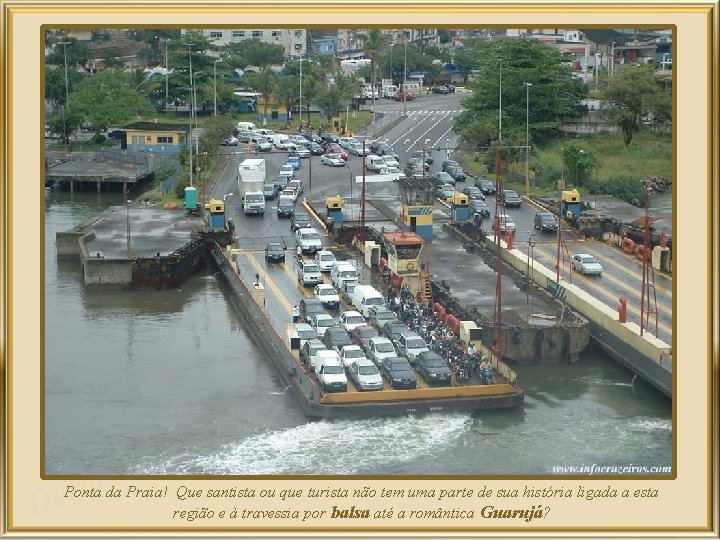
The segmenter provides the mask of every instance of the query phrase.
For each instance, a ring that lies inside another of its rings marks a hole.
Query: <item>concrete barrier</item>
[[[88,252],[87,243],[95,238],[95,233],[87,233],[78,238],[77,243],[83,269],[84,285],[89,288],[128,288],[132,286],[132,260],[123,258],[106,258],[100,253],[96,253],[92,254]]]

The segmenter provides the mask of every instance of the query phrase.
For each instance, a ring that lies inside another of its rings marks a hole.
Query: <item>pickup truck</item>
[[[320,233],[312,227],[298,229],[296,232],[296,240],[301,249],[303,254],[314,254],[318,251],[322,250],[323,247]],[[317,264],[315,264],[316,268]]]

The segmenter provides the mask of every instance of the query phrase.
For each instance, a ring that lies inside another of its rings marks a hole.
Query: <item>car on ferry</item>
[[[328,328],[336,326],[336,322],[334,318],[330,315],[326,313],[319,313],[312,316],[309,321],[310,326],[314,329],[318,338],[322,339],[325,333]]]
[[[352,331],[356,327],[367,324],[366,320],[360,312],[352,310],[348,311],[345,311],[341,314],[339,319],[341,327],[348,332]]]
[[[339,352],[344,346],[354,344],[347,331],[341,327],[331,327],[326,330],[323,337],[323,341],[327,348],[331,350],[335,350]]]
[[[357,360],[350,365],[347,369],[350,378],[358,390],[365,391],[378,391],[383,389],[383,379],[376,365],[368,359],[363,358]]]
[[[397,342],[400,335],[409,331],[409,329],[406,324],[396,319],[387,322],[382,326],[381,335],[391,340],[394,345],[397,345]]]
[[[380,366],[385,358],[399,356],[391,341],[387,338],[383,337],[374,337],[369,340],[366,352],[369,358],[377,365]]]
[[[317,339],[313,339],[307,340],[301,348],[299,354],[301,362],[312,367],[314,367],[317,352],[321,350],[328,350],[322,342],[322,341],[316,338]]]
[[[407,332],[400,335],[398,339],[398,353],[408,359],[411,364],[415,363],[417,357],[420,353],[430,351],[426,343],[419,335],[413,332]]]
[[[315,362],[315,373],[322,389],[327,392],[343,392],[347,391],[347,379],[337,351],[331,350],[317,351]]]
[[[344,346],[340,352],[340,356],[341,362],[345,368],[349,368],[352,363],[360,359],[368,360],[362,348],[357,345],[353,344]]]
[[[383,359],[380,368],[381,374],[388,382],[393,389],[413,389],[417,388],[417,377],[406,358],[395,356],[391,356]]]
[[[362,350],[366,350],[370,339],[379,336],[378,330],[374,327],[366,324],[355,327],[350,333],[351,338],[356,344],[362,348]]]
[[[425,351],[418,354],[415,361],[415,367],[419,375],[424,378],[429,385],[452,385],[451,372],[446,360],[436,353],[431,351]]]
[[[370,306],[368,309],[368,320],[369,324],[379,329],[383,327],[386,322],[397,320],[397,318],[394,312],[385,306],[380,305],[378,306]]]
[[[310,340],[317,339],[318,337],[317,333],[311,325],[307,323],[295,323],[295,329],[300,340],[300,347],[302,348],[306,342]]]
[[[333,309],[338,309],[340,302],[339,297],[336,291],[332,285],[323,283],[316,285],[313,291],[314,297],[321,301],[326,308]]]
[[[581,253],[573,256],[571,260],[572,269],[584,275],[593,275],[602,276],[603,268],[599,261],[592,255]]]
[[[330,272],[334,263],[338,261],[332,251],[323,250],[316,253],[315,260],[320,268],[321,272]]]

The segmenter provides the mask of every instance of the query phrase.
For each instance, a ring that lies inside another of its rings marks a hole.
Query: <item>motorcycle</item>
[[[484,368],[481,373],[481,377],[482,383],[486,385],[493,384],[494,384],[493,378],[492,369],[488,368]]]

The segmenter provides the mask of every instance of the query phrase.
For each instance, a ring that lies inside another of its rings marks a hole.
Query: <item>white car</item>
[[[386,167],[395,167],[399,169],[399,165],[400,165],[399,161],[394,157],[393,156],[385,155],[383,157]]]
[[[294,175],[294,170],[292,166],[286,164],[281,167],[278,176],[282,176],[287,177],[288,181],[293,179]]]
[[[376,365],[368,359],[359,359],[350,365],[347,369],[351,379],[358,390],[373,390],[377,391],[383,389],[383,379]]]
[[[330,251],[324,250],[318,252],[315,257],[316,262],[320,268],[321,272],[329,272],[334,264],[337,260],[334,254]]]
[[[319,300],[327,308],[333,309],[338,308],[340,303],[338,295],[333,286],[329,284],[318,284],[314,289],[314,297]]]
[[[363,146],[359,144],[350,144],[347,148],[347,152],[358,156],[365,156],[370,154],[369,148],[366,145],[363,149]]]
[[[281,191],[279,197],[281,198],[285,197],[286,198],[292,198],[293,202],[296,202],[298,197],[298,193],[295,189],[291,188],[286,188]]]
[[[603,271],[602,265],[590,254],[576,254],[571,258],[572,269],[585,275],[601,275]]]
[[[345,368],[349,368],[351,364],[358,360],[362,359],[367,360],[367,358],[364,353],[360,346],[356,345],[346,345],[341,349],[340,354],[341,362]]]
[[[346,311],[341,314],[340,319],[340,326],[348,332],[359,326],[367,324],[365,319],[362,314],[357,311]]]
[[[340,137],[338,143],[342,148],[348,149],[351,145],[354,146],[361,146],[361,144],[358,140],[353,137]]]
[[[394,357],[398,356],[398,354],[390,339],[383,337],[373,337],[368,341],[367,352],[369,357],[376,365],[380,366],[384,358]]]
[[[301,158],[309,158],[311,154],[309,150],[304,146],[300,144],[296,144],[293,146],[288,148],[289,155],[295,155]]]
[[[311,227],[298,229],[296,232],[296,239],[297,243],[301,248],[303,254],[310,254],[314,255],[317,251],[321,251],[323,247],[322,242],[322,237],[318,231]]]
[[[499,232],[503,233],[509,230],[514,232],[516,229],[516,225],[513,219],[510,215],[504,214],[498,214],[498,218],[497,222],[499,225]],[[493,218],[493,228],[495,228],[496,221]]]
[[[336,167],[341,167],[345,166],[345,162],[338,154],[334,154],[323,154],[321,157],[321,164]]]
[[[316,332],[317,335],[321,340],[324,335],[326,330],[331,327],[335,326],[335,320],[331,315],[324,313],[313,315],[309,320],[311,328]]]

